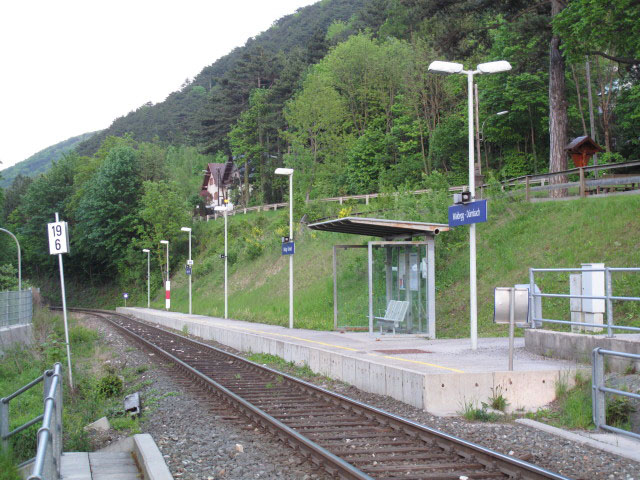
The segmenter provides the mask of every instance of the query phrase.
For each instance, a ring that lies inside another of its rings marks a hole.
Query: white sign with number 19
[[[65,253],[69,253],[68,231],[67,222],[56,222],[48,224],[48,233],[50,254],[53,255]]]

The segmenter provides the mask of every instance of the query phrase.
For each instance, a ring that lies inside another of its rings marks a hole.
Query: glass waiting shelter
[[[333,245],[333,286],[334,330],[364,327],[362,323],[350,321],[348,325],[341,321],[338,300],[338,252],[350,249],[367,249],[368,303],[368,316],[363,308],[358,316],[364,324],[368,318],[368,332],[416,334],[435,339],[435,236],[450,229],[447,224],[439,224],[397,220],[350,217],[309,224],[309,229],[382,238],[362,244]],[[355,299],[364,307],[365,298]],[[350,289],[350,296],[357,297]]]

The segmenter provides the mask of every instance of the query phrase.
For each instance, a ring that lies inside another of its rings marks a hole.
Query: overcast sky
[[[278,19],[318,0],[1,0],[0,5],[0,160],[4,169],[51,145],[80,134],[108,127],[115,118],[126,114],[147,102],[158,103],[180,87],[186,78],[192,79],[203,68],[266,29]]]

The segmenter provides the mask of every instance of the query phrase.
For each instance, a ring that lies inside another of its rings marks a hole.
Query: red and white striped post
[[[166,245],[166,270],[167,274],[166,277],[166,293],[165,307],[168,311],[170,308],[170,290],[169,257],[169,240],[160,240],[160,243]]]

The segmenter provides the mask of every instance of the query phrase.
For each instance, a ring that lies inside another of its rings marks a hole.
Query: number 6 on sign
[[[53,255],[65,253],[69,253],[68,231],[67,222],[56,222],[48,224],[48,233],[50,254]]]

